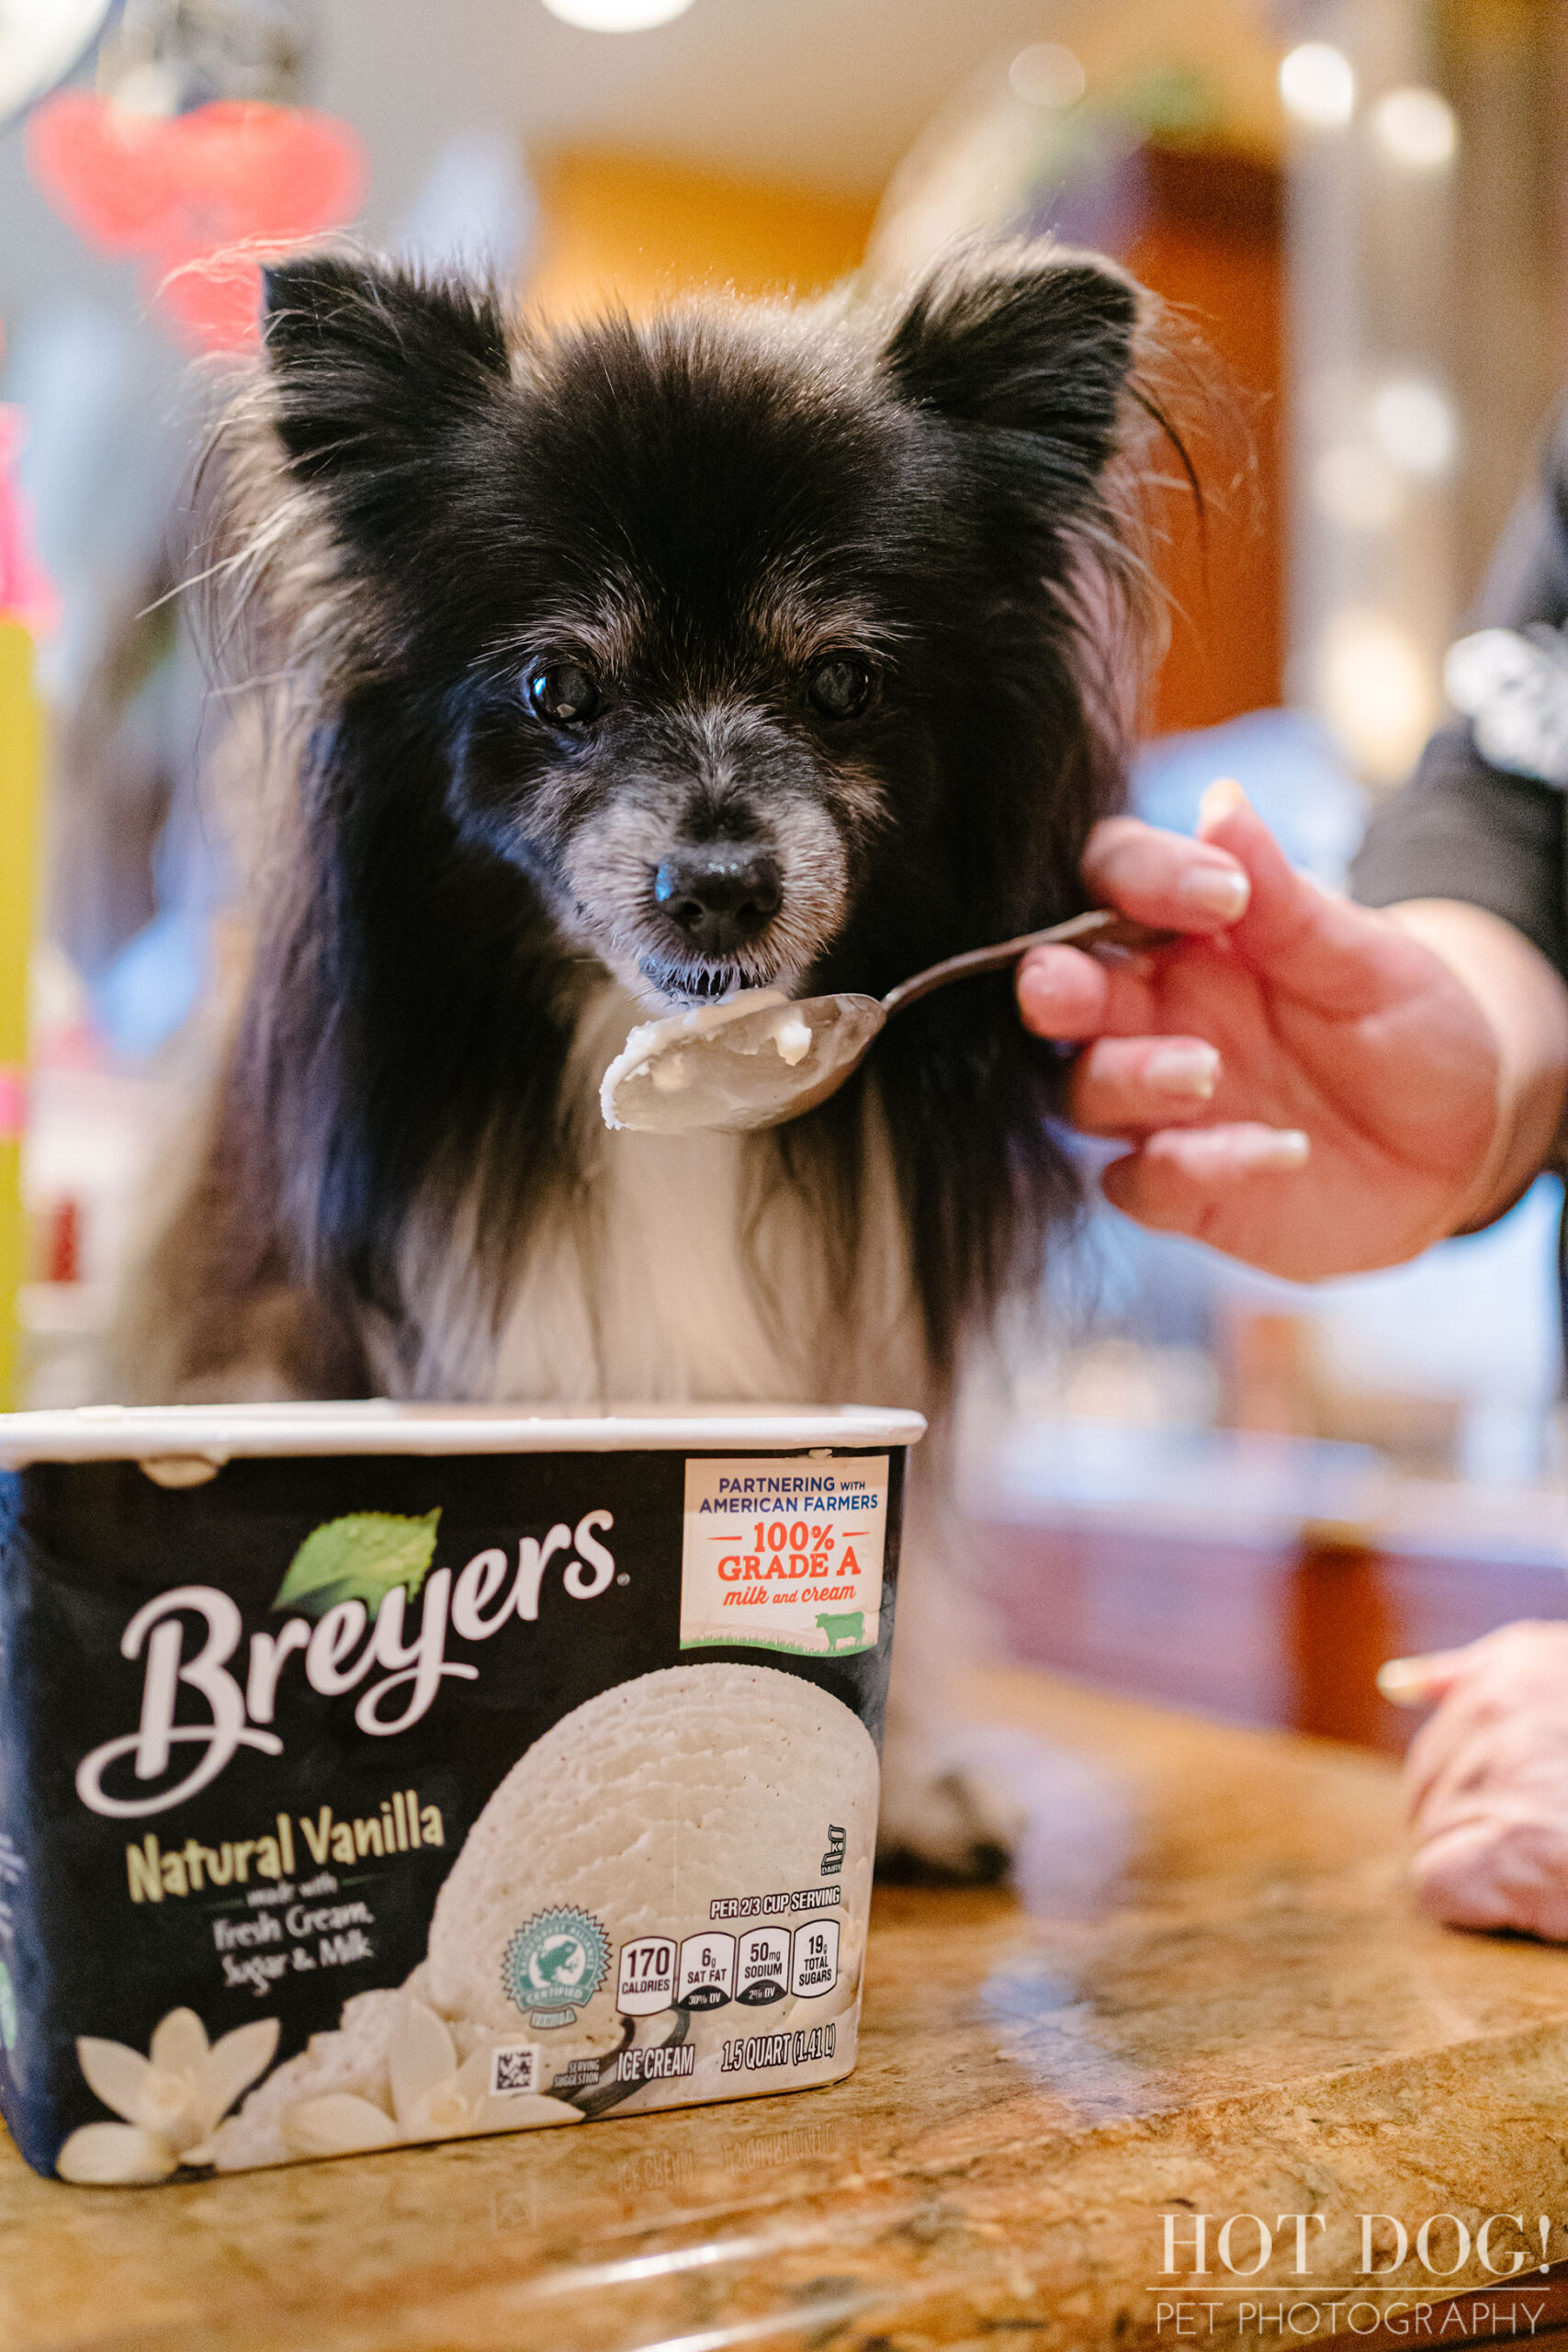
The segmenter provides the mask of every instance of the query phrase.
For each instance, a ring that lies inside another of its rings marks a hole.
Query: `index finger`
[[[1378,1690],[1386,1701],[1398,1707],[1417,1708],[1435,1702],[1446,1695],[1464,1671],[1475,1663],[1471,1645],[1457,1649],[1385,1660],[1378,1668],[1375,1679]]]
[[[1246,865],[1231,852],[1205,840],[1161,831],[1132,817],[1105,819],[1092,830],[1081,863],[1082,877],[1094,899],[1157,929],[1212,933],[1240,919],[1249,904],[1251,883]]]
[[[1156,1026],[1154,994],[1145,972],[1134,961],[1109,962],[1066,945],[1035,948],[1018,967],[1015,987],[1023,1024],[1037,1035],[1066,1043],[1101,1035],[1138,1035]]]

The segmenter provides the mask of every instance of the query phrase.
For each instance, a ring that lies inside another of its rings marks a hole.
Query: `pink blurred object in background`
[[[55,594],[34,557],[30,516],[14,472],[25,434],[25,422],[19,409],[0,405],[0,617],[18,618],[36,638],[47,632],[58,618]]]
[[[362,145],[350,125],[321,113],[254,101],[218,101],[173,117],[136,114],[90,92],[70,88],[37,109],[28,127],[28,160],[37,185],[59,214],[96,251],[139,259],[146,296],[190,345],[207,352],[242,348],[257,334],[259,249],[282,248],[346,224],[357,209],[367,179]]]

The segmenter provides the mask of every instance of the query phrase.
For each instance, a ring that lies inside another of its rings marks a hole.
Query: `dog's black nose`
[[[749,842],[716,842],[673,850],[659,865],[654,877],[654,897],[660,909],[684,933],[694,948],[709,956],[729,956],[757,938],[781,906],[783,894],[778,861],[771,853]]]

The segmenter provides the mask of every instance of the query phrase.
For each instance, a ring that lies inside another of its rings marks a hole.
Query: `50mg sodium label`
[[[850,1655],[874,1647],[878,1639],[888,1483],[887,1456],[839,1459],[687,1460],[685,1477],[681,1631],[681,1647],[743,1645],[821,1657]]]

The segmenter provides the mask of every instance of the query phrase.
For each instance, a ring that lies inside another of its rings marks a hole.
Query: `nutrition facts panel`
[[[889,1461],[886,1456],[694,1460],[686,1461],[680,1644],[683,1649],[720,1645],[747,1646],[821,1657],[849,1655],[875,1647],[879,1634]]]
[[[681,1940],[650,1935],[619,1948],[616,2009],[626,2017],[650,2016],[673,2007],[700,2012],[725,2007],[734,2000],[745,2006],[765,2006],[792,1995],[807,2000],[829,1993],[838,1982],[840,1923],[834,1917],[816,1917],[795,1928],[765,1924],[739,1936],[711,1929]]]

